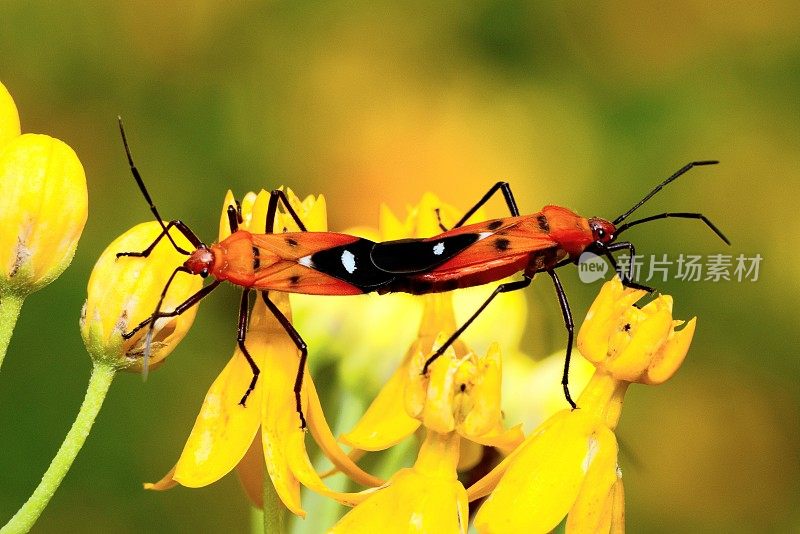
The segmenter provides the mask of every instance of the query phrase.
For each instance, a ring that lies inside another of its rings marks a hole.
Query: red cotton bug
[[[120,131],[132,175],[163,232],[143,251],[117,253],[117,257],[146,257],[165,236],[179,253],[189,257],[184,263],[176,267],[165,284],[154,313],[122,336],[127,340],[143,328],[149,326],[145,339],[144,369],[149,356],[155,322],[160,319],[179,315],[199,302],[225,281],[243,287],[238,320],[237,343],[252,369],[253,377],[240,402],[243,407],[256,385],[260,370],[248,351],[245,343],[247,331],[250,291],[257,290],[267,307],[280,323],[301,353],[294,389],[297,411],[303,428],[307,425],[301,409],[300,395],[304,368],[308,352],[306,344],[290,322],[269,298],[269,290],[320,295],[350,295],[370,292],[394,279],[393,275],[375,268],[368,259],[374,242],[354,236],[331,232],[308,232],[282,190],[272,190],[268,205],[264,234],[255,234],[239,228],[241,213],[237,206],[228,206],[227,213],[231,235],[219,243],[207,245],[182,221],[174,219],[165,224],[152,200],[134,163],[122,123],[118,117]],[[201,289],[171,311],[162,311],[161,306],[171,283],[179,273],[215,278],[213,282]],[[274,234],[273,229],[279,200],[302,231]],[[190,252],[178,246],[169,233],[172,227],[181,232],[196,249]]]
[[[537,272],[548,272],[554,284],[568,336],[567,347],[562,382],[565,398],[573,408],[577,407],[569,392],[568,377],[574,330],[572,315],[566,295],[555,270],[569,263],[577,263],[581,254],[588,251],[606,257],[615,270],[619,271],[613,252],[626,249],[632,259],[635,255],[634,245],[626,241],[616,242],[619,235],[636,225],[664,218],[700,219],[726,243],[731,244],[718,228],[700,213],[666,212],[622,224],[629,216],[668,184],[694,167],[714,164],[718,161],[695,161],[686,165],[662,182],[631,208],[612,221],[596,217],[585,218],[564,207],[549,205],[537,213],[521,216],[508,183],[498,182],[449,230],[432,238],[400,240],[375,244],[369,257],[378,269],[397,276],[376,290],[380,293],[399,291],[415,294],[446,291],[485,284],[522,272],[523,280],[500,284],[470,318],[447,339],[426,361],[422,373],[462,334],[498,294],[526,288]],[[463,226],[466,220],[498,191],[502,192],[512,217]],[[628,273],[619,273],[624,285],[649,291],[655,291],[632,280],[634,263],[630,261]]]

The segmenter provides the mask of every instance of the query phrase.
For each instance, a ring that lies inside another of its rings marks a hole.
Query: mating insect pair
[[[227,213],[231,235],[219,243],[206,246],[181,220],[163,221],[135,167],[120,119],[120,128],[131,171],[153,214],[163,228],[161,234],[142,252],[119,252],[117,256],[146,257],[165,236],[178,252],[189,257],[169,277],[153,314],[122,336],[127,339],[145,327],[149,328],[145,340],[145,359],[149,355],[154,326],[158,319],[177,316],[198,303],[226,280],[243,288],[239,314],[237,343],[253,372],[253,377],[240,402],[243,406],[257,383],[260,370],[247,350],[246,339],[250,292],[256,290],[296,345],[301,355],[294,387],[296,406],[303,428],[305,423],[300,400],[303,372],[308,354],[307,345],[297,331],[268,296],[270,291],[326,295],[404,292],[414,294],[440,292],[490,283],[521,272],[522,280],[500,284],[466,322],[451,335],[425,362],[422,373],[464,332],[497,295],[527,287],[537,272],[547,272],[553,281],[561,309],[568,338],[562,384],[566,400],[576,408],[567,386],[574,329],[571,311],[556,269],[576,261],[586,251],[605,256],[616,270],[615,251],[626,250],[633,259],[636,248],[628,241],[616,241],[621,233],[636,225],[669,217],[699,219],[729,245],[727,238],[704,215],[697,213],[667,212],[620,224],[665,186],[695,166],[715,164],[717,161],[698,161],[687,164],[660,184],[630,209],[612,221],[594,217],[586,219],[563,207],[546,205],[539,213],[520,216],[511,188],[505,181],[497,183],[450,229],[434,237],[377,243],[366,239],[334,232],[308,232],[282,190],[271,191],[263,235],[240,229],[241,215],[237,206],[228,206]],[[161,311],[161,305],[172,281],[180,273],[214,277],[213,281],[171,311]],[[465,226],[466,221],[498,192],[502,193],[511,216]],[[300,232],[272,233],[279,201],[298,225]],[[178,246],[169,233],[172,227],[181,232],[196,249],[190,252]],[[653,290],[632,281],[632,261],[628,273],[620,273],[623,283],[630,287]]]

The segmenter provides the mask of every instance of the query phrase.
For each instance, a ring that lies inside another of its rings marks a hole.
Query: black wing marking
[[[380,269],[375,266],[369,256],[375,244],[375,242],[363,238],[351,243],[322,250],[311,255],[311,268],[328,275],[344,281],[361,289],[366,293],[374,290],[389,283],[395,278],[394,274]]]
[[[370,255],[372,263],[379,269],[389,273],[400,274],[416,273],[429,270],[447,261],[478,241],[480,237],[478,233],[463,233],[439,238],[415,239],[407,239],[377,243],[373,247]]]

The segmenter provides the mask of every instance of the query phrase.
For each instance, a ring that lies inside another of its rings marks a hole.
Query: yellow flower
[[[486,358],[477,358],[459,338],[430,370],[429,376],[423,377],[420,372],[426,360],[457,328],[453,300],[461,291],[413,297],[415,307],[422,303],[422,316],[416,340],[412,343],[399,367],[386,382],[361,419],[351,431],[341,436],[340,440],[356,449],[371,451],[382,450],[395,445],[414,432],[421,424],[440,432],[456,430],[472,442],[461,446],[465,453],[460,468],[467,469],[480,460],[482,452],[474,443],[496,446],[507,452],[521,440],[522,435],[519,427],[504,432],[499,415],[500,381],[497,377],[495,405],[497,416],[484,431],[485,435],[475,431],[476,410],[465,425],[450,413],[448,405],[435,407],[443,401],[452,402],[442,391],[431,391],[429,387],[438,387],[441,381],[433,379],[432,373],[443,373],[451,379],[461,372],[494,362],[499,377],[499,351],[495,345]],[[438,209],[444,225],[452,225],[459,217],[459,212],[427,192],[416,208],[410,209],[406,220],[402,221],[383,205],[381,212],[380,225],[380,238],[384,240],[408,237],[427,237],[442,232],[436,214]],[[524,319],[526,310],[524,296],[510,294],[494,307],[487,308],[487,313],[501,313],[509,319],[502,335],[512,344],[517,345],[521,336],[523,322],[514,321],[520,317]],[[498,323],[483,316],[474,326],[473,334],[484,340],[497,334],[498,329],[489,327]],[[477,302],[462,306],[470,315],[478,306]],[[397,317],[386,324],[403,324],[411,321]],[[478,403],[486,402],[488,395],[477,395]],[[488,372],[483,380],[490,381]],[[479,341],[485,348],[489,343]],[[484,214],[478,213],[475,217],[482,218]]]
[[[3,193],[0,197],[0,225],[3,229],[0,239],[0,291],[24,296],[43,287],[59,276],[71,261],[87,217],[88,196],[84,170],[75,152],[63,142],[45,135],[31,134],[19,135],[19,120],[13,101],[5,88],[0,84],[0,181],[3,185]]]
[[[116,253],[142,250],[152,243],[163,230],[157,221],[138,225],[124,233],[109,245],[98,260],[92,272],[88,286],[88,297],[83,309],[80,323],[82,337],[90,354],[95,361],[103,361],[118,369],[141,370],[147,328],[142,329],[130,339],[124,341],[122,334],[129,331],[153,313],[165,284],[175,267],[183,263],[185,257],[177,252],[167,240],[162,240],[146,259],[117,258]],[[149,366],[153,367],[162,362],[189,330],[198,309],[195,305],[179,316],[157,320],[155,326]],[[203,281],[198,276],[178,275],[172,283],[162,305],[162,309],[170,311],[200,289]],[[191,249],[188,240],[179,232],[171,232],[178,246]]]
[[[466,491],[456,476],[456,469],[459,459],[459,436],[455,433],[442,434],[429,430],[422,445],[417,460],[412,468],[401,469],[382,487],[370,491],[360,503],[340,520],[329,532],[351,534],[380,532],[385,534],[428,533],[467,533],[468,504]]]
[[[624,527],[624,493],[620,470],[617,464],[617,442],[613,432],[619,420],[624,394],[632,381],[649,384],[661,382],[673,374],[686,355],[694,330],[694,318],[682,331],[674,331],[682,322],[673,320],[671,315],[672,299],[661,295],[639,310],[634,305],[646,292],[625,288],[616,277],[605,284],[590,310],[579,335],[578,347],[596,367],[596,372],[579,399],[580,410],[562,410],[546,421],[488,475],[468,489],[471,501],[492,492],[475,517],[475,525],[481,533],[550,532],[568,513],[567,532],[620,532]]]
[[[523,439],[519,428],[503,431],[500,404],[501,363],[498,346],[494,344],[484,358],[470,354],[458,359],[452,347],[431,365],[429,377],[422,377],[418,372],[410,378],[406,393],[406,406],[425,424],[425,435],[414,467],[398,470],[384,486],[355,494],[334,492],[320,486],[313,489],[344,504],[355,506],[331,531],[352,533],[384,531],[393,532],[467,532],[467,494],[457,475],[458,468],[463,464],[465,453],[461,448],[470,442],[464,438],[510,451]],[[424,361],[424,354],[419,351],[414,359],[421,365]],[[301,471],[310,472],[314,469],[308,465]],[[446,338],[442,334],[439,343]]]
[[[301,428],[293,390],[299,359],[298,350],[281,325],[258,298],[251,314],[246,341],[248,350],[262,372],[245,408],[238,403],[252,379],[252,371],[238,347],[230,361],[209,389],[189,438],[175,467],[160,482],[144,485],[149,489],[168,489],[178,483],[188,487],[201,487],[216,481],[235,467],[240,466],[240,476],[248,495],[256,504],[260,504],[263,473],[255,457],[256,447],[255,440],[260,440],[266,466],[277,493],[289,510],[298,515],[305,516],[300,500],[300,483],[293,466],[308,462],[304,441],[305,433]],[[326,422],[313,382],[306,369],[303,376],[302,407],[310,431],[320,447],[337,468],[347,473],[352,479],[371,487],[383,482],[363,472],[338,446]],[[243,229],[263,233],[269,194],[263,191],[258,195],[250,193],[242,201]],[[289,198],[309,230],[325,230],[325,200],[309,198],[301,202],[289,191]],[[288,295],[274,291],[270,297],[287,318],[291,319]],[[220,240],[230,234],[225,209],[234,202],[230,191],[225,200],[220,227]],[[276,220],[275,229],[297,229],[289,215],[280,213]]]
[[[672,296],[660,295],[641,309],[632,305],[645,295],[645,291],[624,288],[617,277],[606,283],[587,314],[585,322],[577,337],[577,345],[582,354],[599,369],[604,369],[616,379],[647,384],[660,384],[670,378],[680,366],[687,352],[695,330],[696,318],[691,319],[682,330],[676,332],[675,328],[684,322],[672,319]]]

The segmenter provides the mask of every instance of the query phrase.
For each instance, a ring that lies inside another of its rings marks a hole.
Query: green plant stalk
[[[15,326],[18,319],[24,298],[23,297],[12,293],[0,295],[0,366],[1,368]]]
[[[26,502],[5,526],[0,529],[0,534],[15,534],[28,532],[39,518],[71,466],[83,445],[100,410],[115,374],[115,370],[107,365],[96,363],[93,368],[85,397],[78,414],[72,426],[38,486]]]
[[[263,487],[263,518],[264,534],[286,534],[288,531],[288,518],[289,511],[283,503],[277,493],[271,479],[266,471],[265,472]]]

